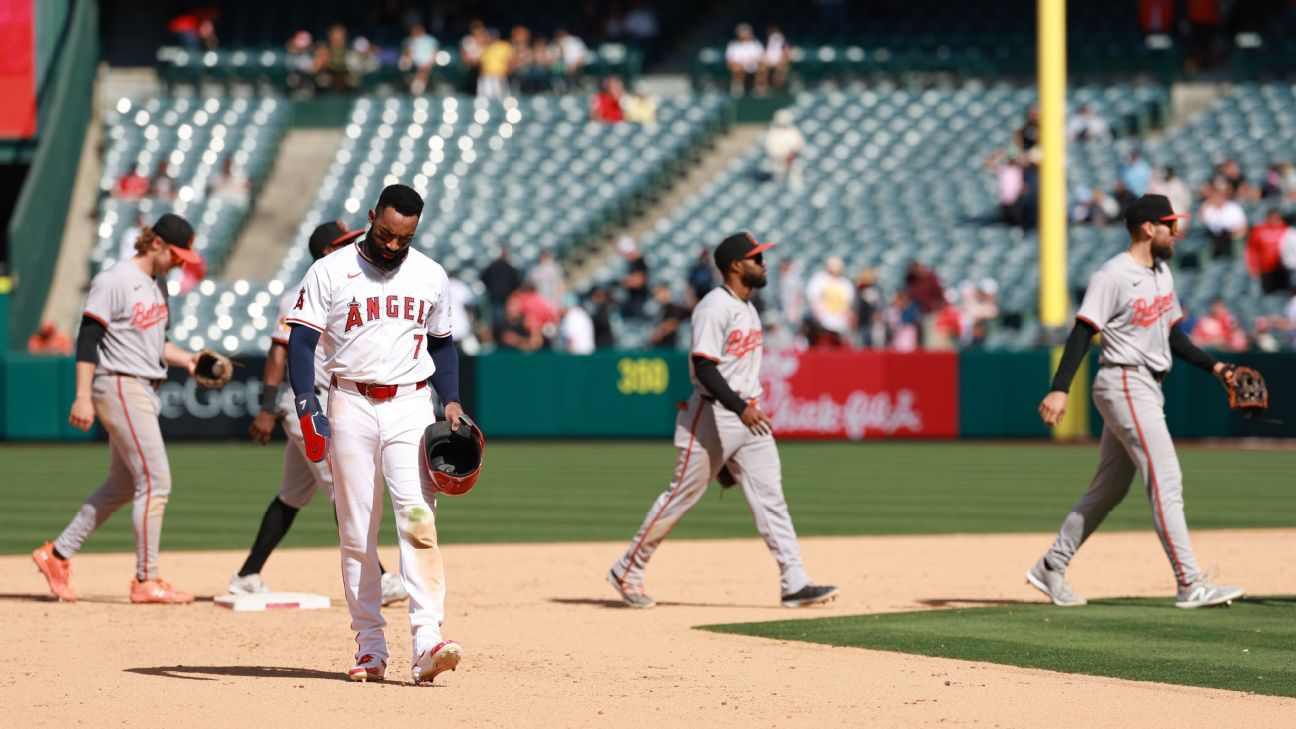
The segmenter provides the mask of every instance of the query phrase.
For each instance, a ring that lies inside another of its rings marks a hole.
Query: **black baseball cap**
[[[714,252],[714,258],[717,268],[722,272],[727,271],[729,264],[735,261],[753,257],[772,247],[775,243],[769,242],[758,242],[750,232],[743,231],[726,237],[716,248]]]
[[[323,257],[325,248],[354,240],[364,233],[364,229],[349,230],[345,224],[339,221],[332,221],[317,226],[311,235],[309,241],[309,249],[313,259],[317,260]]]
[[[203,259],[192,249],[194,238],[194,232],[192,226],[181,216],[171,213],[167,213],[158,218],[152,227],[153,232],[169,244],[174,254],[184,262],[190,264],[198,264]]]
[[[1151,222],[1169,223],[1175,220],[1192,217],[1188,214],[1174,212],[1170,202],[1166,196],[1157,194],[1145,194],[1127,206],[1124,213],[1127,223],[1136,224]]]

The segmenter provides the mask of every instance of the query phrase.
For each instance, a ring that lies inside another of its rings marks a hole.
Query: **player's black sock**
[[[59,551],[55,545],[51,550],[56,558],[67,561],[68,558],[59,552]]]
[[[379,560],[380,575],[385,575],[387,572],[385,568]],[[338,519],[335,507],[334,514],[335,520],[335,524],[338,524]]]
[[[265,513],[250,553],[238,575],[243,576],[259,573],[272,552],[289,530],[299,510],[286,504],[277,497],[270,503]]]

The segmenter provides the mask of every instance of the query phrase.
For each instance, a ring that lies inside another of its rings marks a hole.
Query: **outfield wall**
[[[766,352],[764,363],[765,407],[782,438],[847,439],[1049,438],[1035,411],[1050,382],[1048,351],[1021,352]],[[467,407],[491,438],[670,438],[679,403],[691,394],[686,355],[673,350],[602,351],[590,356],[505,352],[461,360],[462,389]],[[1229,413],[1222,389],[1213,378],[1190,367],[1179,365],[1165,383],[1169,429],[1179,437],[1296,437],[1296,353],[1235,355],[1233,361],[1254,366],[1266,375],[1271,389],[1270,418],[1283,423],[1248,421]],[[72,359],[12,354],[0,361],[0,439],[14,441],[77,440],[104,436],[77,432],[65,423],[74,392]],[[163,432],[171,439],[242,439],[258,406],[264,357],[244,357],[233,381],[220,391],[201,390],[175,369],[161,391]],[[1102,420],[1090,412],[1091,435],[1097,436]]]

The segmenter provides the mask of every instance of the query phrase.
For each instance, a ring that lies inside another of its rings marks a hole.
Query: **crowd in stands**
[[[734,38],[728,42],[725,52],[725,62],[730,74],[730,91],[732,95],[739,96],[749,93],[759,96],[786,88],[792,56],[792,49],[779,26],[775,24],[769,24],[766,29],[764,42],[757,38],[751,24],[743,22],[736,26]]]

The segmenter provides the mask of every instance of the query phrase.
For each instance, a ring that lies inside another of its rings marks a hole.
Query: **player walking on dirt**
[[[159,424],[160,402],[156,390],[164,382],[168,365],[187,369],[193,376],[198,356],[166,340],[170,322],[166,275],[173,267],[202,260],[192,249],[194,234],[190,224],[178,215],[166,214],[142,231],[135,244],[136,255],[120,262],[94,276],[83,312],[76,354],[76,392],[68,423],[87,432],[97,417],[109,436],[110,472],[101,486],[89,496],[71,522],[54,542],[46,542],[31,555],[55,596],[72,602],[78,598],[70,585],[70,558],[78,552],[87,538],[123,506],[133,502],[133,529],[136,541],[137,572],[129,590],[131,603],[190,603],[194,595],[177,589],[158,576],[158,556],[162,519],[171,489],[171,475]]]
[[[288,343],[291,329],[286,322],[298,297],[298,291],[290,290],[284,294],[280,302],[278,318],[264,370],[261,409],[248,430],[253,440],[263,445],[267,445],[280,418],[289,441],[285,449],[283,472],[279,491],[266,510],[249,554],[241,568],[228,582],[228,591],[236,595],[270,592],[260,573],[270,555],[289,530],[298,512],[307,505],[318,490],[323,490],[331,509],[334,499],[332,474],[327,462],[313,462],[307,458],[300,424],[295,417],[282,417],[294,410],[291,388],[278,392],[286,371]],[[329,222],[317,226],[308,240],[310,253],[316,261],[351,243],[363,234],[363,230],[350,231],[341,222]],[[382,604],[388,605],[408,597],[398,574],[387,572],[380,561]],[[315,359],[315,393],[324,399],[326,409],[330,377],[323,369],[323,349],[318,348]]]
[[[1176,607],[1191,608],[1223,604],[1244,595],[1244,588],[1215,584],[1200,571],[1190,544],[1184,509],[1182,472],[1166,422],[1161,382],[1170,371],[1173,355],[1217,376],[1230,377],[1228,367],[1197,347],[1177,325],[1183,317],[1168,262],[1173,257],[1178,220],[1189,216],[1175,213],[1165,195],[1145,195],[1129,205],[1124,216],[1131,241],[1128,249],[1107,261],[1092,276],[1049,392],[1038,409],[1045,424],[1052,427],[1064,417],[1069,386],[1096,333],[1103,333],[1100,367],[1093,386],[1093,400],[1104,421],[1097,470],[1089,487],[1064,520],[1054,544],[1026,575],[1028,581],[1059,606],[1085,605],[1085,598],[1074,594],[1064,573],[1077,550],[1128,492],[1136,471],[1142,476],[1151,506],[1154,526],[1171,565],[1178,587]]]
[[[652,608],[656,602],[644,592],[643,582],[647,561],[677,522],[697,503],[707,488],[722,470],[741,486],[758,529],[779,566],[783,606],[798,607],[833,601],[838,591],[834,586],[814,584],[803,568],[798,543],[783,492],[780,461],[769,418],[759,408],[761,389],[759,374],[764,340],[759,316],[750,299],[755,290],[766,286],[767,274],[762,254],[774,244],[757,242],[750,232],[728,236],[716,249],[713,256],[725,283],[704,296],[692,313],[691,377],[696,390],[677,418],[674,441],[680,450],[671,486],[657,498],[627,550],[606,576],[627,604],[636,608]]]

